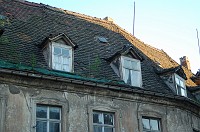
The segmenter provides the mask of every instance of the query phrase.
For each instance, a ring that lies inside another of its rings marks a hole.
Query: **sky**
[[[197,33],[196,28],[199,32],[199,38],[200,36],[200,0],[51,0],[28,0],[32,2],[47,4],[51,6],[60,8],[95,17],[99,18],[103,18],[107,16],[111,17],[115,23],[130,33],[134,32],[133,31],[134,2],[135,1],[135,18],[134,35],[139,39],[145,43],[157,48],[163,50],[171,57],[177,62],[180,63],[179,58],[185,56],[189,58],[190,63],[192,72],[195,74],[200,67],[200,56],[198,44]]]

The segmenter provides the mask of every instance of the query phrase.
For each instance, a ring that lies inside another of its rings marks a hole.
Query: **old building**
[[[181,66],[176,62],[163,51],[145,44],[115,24],[113,20],[108,17],[105,19],[100,19],[68,11],[42,4],[38,4],[25,1],[5,0],[0,0],[0,132],[200,132],[200,87],[198,82],[199,74],[195,77],[190,70],[189,62],[186,57],[181,58]]]

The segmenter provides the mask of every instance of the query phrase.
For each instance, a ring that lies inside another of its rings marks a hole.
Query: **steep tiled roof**
[[[171,90],[167,87],[160,77],[155,72],[154,67],[162,69],[176,67],[179,65],[163,51],[155,48],[142,42],[112,22],[68,11],[61,9],[48,6],[43,4],[39,4],[28,2],[20,2],[12,0],[13,1],[1,1],[0,8],[0,14],[6,16],[7,19],[2,23],[1,22],[0,26],[6,30],[0,38],[0,59],[16,63],[21,63],[25,65],[31,65],[35,63],[35,67],[48,68],[41,50],[40,46],[49,35],[53,36],[62,33],[66,34],[77,46],[74,55],[74,72],[79,75],[87,77],[102,78],[112,80],[120,80],[120,78],[116,75],[106,59],[112,56],[119,51],[123,50],[124,46],[127,45],[131,47],[144,59],[141,64],[142,68],[142,74],[143,88],[164,93],[172,94]],[[189,78],[194,75],[190,71],[183,67],[183,69],[188,79],[186,84],[191,87],[197,85]],[[108,43],[102,43],[97,39],[100,35],[108,39]],[[92,69],[91,66],[96,60],[100,61],[96,69]]]

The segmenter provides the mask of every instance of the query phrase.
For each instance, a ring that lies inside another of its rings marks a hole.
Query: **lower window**
[[[37,105],[36,112],[36,132],[61,132],[61,109],[62,108],[58,107],[43,105]]]
[[[143,132],[161,132],[160,119],[147,117],[142,117],[142,120]]]
[[[93,111],[93,131],[96,132],[114,132],[114,113],[105,112],[97,111]]]

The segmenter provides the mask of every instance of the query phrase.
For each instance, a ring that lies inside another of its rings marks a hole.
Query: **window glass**
[[[141,80],[141,73],[138,71],[131,71],[131,76],[132,74],[131,79],[132,81],[133,79],[132,83],[132,86],[140,86]]]
[[[182,80],[180,80],[180,86],[183,87],[184,87],[184,84]]]
[[[37,106],[36,113],[36,117],[39,118],[47,118],[47,107],[41,106]]]
[[[102,115],[104,115],[104,124],[113,125],[113,114],[110,114],[106,113]]]
[[[186,90],[183,88],[181,88],[181,95],[186,96]]]
[[[54,47],[54,54],[57,55],[61,55],[61,48],[57,47]]]
[[[62,55],[66,57],[70,57],[69,52],[69,50],[67,49],[62,49]]]
[[[93,123],[95,123],[102,124],[101,117],[100,113],[93,113]]]
[[[49,112],[50,110],[50,119],[58,119],[59,121],[60,117],[60,108],[54,107],[50,107]]]
[[[153,120],[150,120],[151,129],[154,130],[159,130],[159,127],[158,120],[157,120],[151,119]]]
[[[60,130],[60,124],[58,123],[50,122],[49,127],[50,132],[59,132]]]
[[[95,132],[102,132],[104,130],[102,128],[104,127],[99,126],[95,126],[93,127],[94,131]]]
[[[47,122],[43,121],[37,121],[36,126],[36,132],[47,132]]]
[[[104,130],[104,132],[113,132],[113,128],[111,127],[105,127]]]
[[[146,130],[150,130],[150,126],[149,119],[142,119],[143,129]]]

